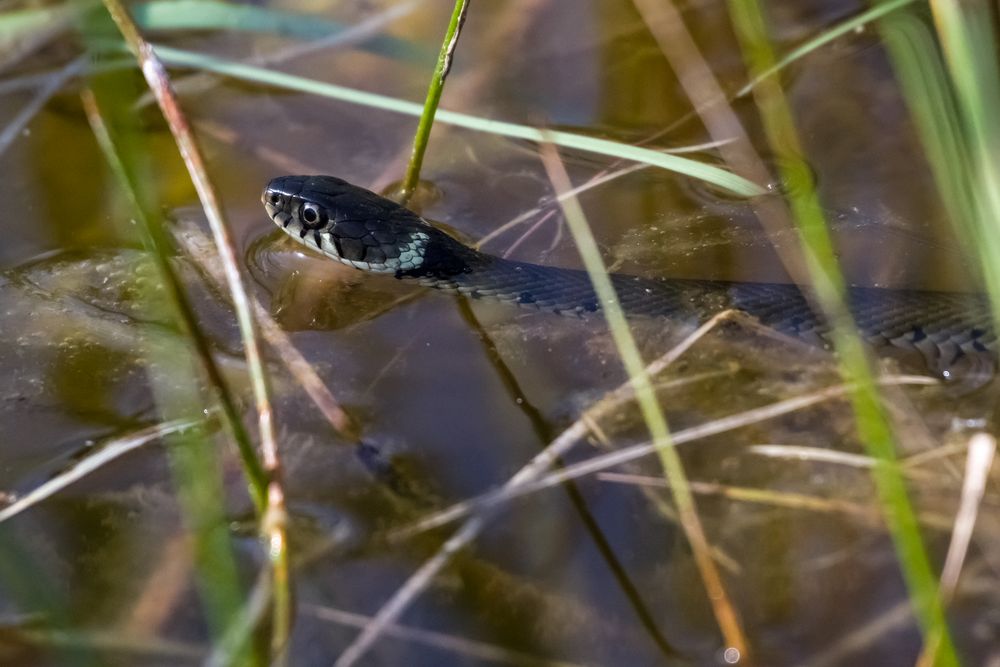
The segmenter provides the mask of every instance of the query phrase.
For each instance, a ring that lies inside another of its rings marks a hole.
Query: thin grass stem
[[[94,92],[85,91],[82,97],[83,105],[93,132],[113,173],[117,178],[130,204],[134,218],[137,222],[171,301],[176,314],[189,338],[203,368],[218,395],[226,421],[236,440],[243,443],[243,449],[252,448],[249,435],[244,427],[236,402],[212,354],[210,342],[200,330],[194,310],[180,280],[169,261],[170,247],[158,222],[154,223],[145,212],[151,207],[142,205],[138,177],[126,165],[119,155],[115,143],[103,118]],[[257,476],[259,485],[264,483],[264,471],[258,466],[250,473]],[[259,505],[258,510],[264,509]]]
[[[411,155],[400,191],[401,198],[404,203],[410,198],[418,184],[424,157],[437,110],[443,92],[444,84],[452,65],[455,51],[468,10],[468,0],[456,0],[434,71],[429,85],[423,109],[418,122]]]
[[[677,508],[679,520],[692,549],[695,560],[718,624],[729,649],[734,649],[742,659],[750,660],[749,647],[740,621],[711,555],[711,548],[703,529],[681,460],[674,448],[666,418],[656,399],[655,393],[598,248],[578,201],[572,196],[560,201],[569,228],[599,300],[616,348],[635,391],[637,403],[654,442]],[[573,187],[554,147],[550,144],[543,144],[541,154],[543,163],[557,193],[568,192]]]
[[[372,619],[338,659],[337,667],[348,667],[364,656],[381,634],[387,631],[415,599],[456,555],[475,539],[486,525],[489,517],[482,515],[469,518],[442,546],[437,553],[421,565],[378,611]],[[513,492],[537,479],[557,464],[560,457],[567,453],[589,433],[589,420],[580,418],[575,422],[508,480],[499,493]],[[712,326],[722,318],[720,314],[701,327],[678,346],[660,358],[646,369],[647,374],[655,375],[675,360]],[[625,401],[632,397],[632,383],[626,382],[592,408],[595,416],[613,408],[616,400]],[[419,527],[406,535],[390,535],[390,541],[420,532]],[[446,518],[445,523],[456,517]]]
[[[250,301],[261,335],[278,357],[281,362],[333,429],[349,441],[356,441],[360,434],[360,427],[344,409],[320,377],[315,369],[296,347],[260,301],[251,296]],[[225,275],[217,260],[215,248],[211,241],[195,224],[181,224],[173,228],[175,242],[180,248],[198,267],[203,274],[220,290],[225,286]]]
[[[996,453],[997,445],[996,438],[992,435],[980,432],[973,435],[968,444],[968,453],[959,509],[952,526],[952,537],[941,573],[940,590],[944,604],[948,604],[953,598],[958,587],[959,576],[966,558],[985,490],[988,476]],[[926,643],[922,656],[917,663],[918,667],[932,667],[939,648],[940,637],[936,637]]]
[[[4,153],[15,139],[20,136],[25,127],[38,113],[52,97],[71,79],[83,71],[88,61],[87,57],[80,57],[73,61],[56,72],[47,76],[42,80],[42,84],[32,99],[0,132],[0,154]]]
[[[479,513],[522,496],[553,487],[569,479],[575,479],[601,472],[655,453],[657,448],[654,443],[643,443],[591,458],[543,477],[544,472],[551,467],[548,460],[567,451],[589,434],[591,418],[581,418],[554,440],[547,450],[534,459],[518,473],[516,484],[510,482],[499,489],[476,496],[426,517],[416,524],[394,531],[389,538],[393,540],[404,539],[425,531],[440,527],[461,518]],[[837,385],[816,392],[783,400],[772,404],[727,416],[673,433],[672,440],[674,446],[696,441],[793,413],[830,400],[841,398],[853,389],[848,385]],[[601,401],[597,406],[603,414],[631,399],[631,385],[627,384]],[[880,379],[881,384],[928,385],[928,378],[913,376],[891,376]]]
[[[543,658],[517,651],[498,645],[434,631],[397,624],[391,624],[385,628],[385,636],[397,640],[430,647],[470,660],[521,667],[584,667],[578,663]],[[353,628],[364,628],[372,621],[370,617],[327,606],[305,603],[302,612],[325,622]]]

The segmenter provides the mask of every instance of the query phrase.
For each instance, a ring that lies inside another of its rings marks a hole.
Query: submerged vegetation
[[[7,169],[2,278],[4,402],[0,440],[8,505],[0,511],[0,588],[5,609],[3,654],[10,664],[868,664],[971,665],[1000,660],[994,519],[994,382],[971,393],[871,356],[856,332],[844,295],[851,281],[928,288],[981,285],[1000,314],[1000,83],[995,3],[903,0],[807,10],[756,0],[705,3],[519,0],[504,6],[418,1],[249,6],[206,0],[9,3],[0,10],[0,91],[8,100],[0,146]],[[265,181],[282,172],[327,172],[388,190],[458,230],[533,261],[584,264],[606,308],[607,323],[478,308],[337,270],[275,242],[258,200]],[[625,320],[608,279],[608,264],[664,275],[799,282],[835,328],[832,354],[798,346],[734,312],[668,326]],[[925,221],[894,220],[897,199],[913,199]],[[838,103],[867,111],[843,119]],[[848,161],[828,168],[824,151]]]

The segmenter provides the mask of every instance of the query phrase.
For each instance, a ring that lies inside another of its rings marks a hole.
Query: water
[[[385,536],[436,509],[496,488],[626,376],[602,324],[482,303],[464,306],[451,297],[354,272],[281,240],[259,205],[259,191],[272,176],[297,171],[330,173],[379,189],[402,176],[415,119],[308,96],[222,82],[183,102],[201,135],[254,291],[362,429],[366,450],[334,432],[289,376],[272,363],[296,567],[291,664],[331,664],[357,634],[358,615],[373,615],[447,536],[440,531],[391,544]],[[126,218],[71,88],[47,105],[3,156],[1,219],[0,490],[23,494],[90,452],[95,442],[126,435],[159,418],[144,370],[144,340],[181,340],[170,324],[145,316],[142,256],[119,241],[115,225]],[[639,489],[620,480],[587,476],[572,493],[555,488],[505,504],[478,540],[420,595],[400,623],[431,634],[382,637],[363,664],[722,664],[724,647],[683,534]],[[750,448],[767,443],[859,454],[851,412],[840,400],[828,402],[681,446],[686,473],[699,487],[698,510],[759,665],[913,664],[921,647],[919,632],[901,610],[906,594],[865,468],[763,456]],[[5,560],[51,587],[67,626],[94,642],[100,633],[169,639],[177,645],[100,648],[101,664],[197,663],[207,633],[165,451],[152,445],[104,468],[6,525]],[[868,29],[836,41],[795,65],[784,78],[847,274],[856,285],[964,290],[974,285],[938,200],[877,34]],[[640,142],[687,115],[691,106],[635,11],[619,2],[558,0],[473,4],[443,106],[468,113]],[[783,281],[785,272],[747,205],[663,171],[646,167],[589,190],[580,198],[606,258],[616,269],[641,275]],[[473,242],[540,205],[527,222],[487,242],[488,251],[552,265],[580,266],[575,248],[546,198],[552,193],[532,144],[436,126],[423,174],[434,190],[421,212]],[[720,325],[661,376],[659,394],[674,432],[819,390],[838,382],[829,357],[737,322]],[[988,491],[950,621],[967,665],[997,660],[995,496]],[[963,398],[923,385],[887,393],[905,457],[961,442],[952,420],[987,415],[990,394]],[[281,65],[288,71],[406,99],[421,100],[428,68],[423,64],[342,48]],[[909,481],[934,563],[943,562],[961,487],[962,450],[915,466]],[[723,2],[685,5],[684,17],[724,87],[734,91],[746,81],[741,56],[730,34]],[[248,384],[230,307],[200,273],[179,264],[219,360],[239,387]],[[172,219],[204,224],[173,148],[154,112],[136,114],[153,143],[160,200]],[[858,2],[772,6],[773,35],[783,51],[863,8]],[[18,644],[5,645],[5,664],[59,664],[61,654],[33,648],[20,619],[40,610],[52,617],[42,592],[19,589],[3,577],[3,608]],[[649,439],[633,407],[620,407],[600,423],[602,433],[566,455],[567,464]],[[390,27],[393,35],[433,53],[449,8],[426,2]],[[658,358],[691,331],[691,323],[634,323],[645,360]],[[232,447],[221,446],[228,515],[235,525],[252,514]],[[241,533],[232,543],[247,588],[265,561],[256,540]],[[562,152],[575,184],[621,166],[588,154]],[[690,119],[654,141],[656,146],[677,147],[706,141],[700,122]],[[302,8],[357,23],[378,13],[378,3]],[[276,37],[227,39],[232,56],[276,47]],[[5,74],[8,78],[58,63],[60,54],[46,49]],[[734,103],[757,145],[764,147],[751,101]],[[662,479],[655,460],[647,457],[626,471]],[[177,34],[170,44],[208,49],[204,35]],[[29,96],[9,94],[2,114],[9,119]]]

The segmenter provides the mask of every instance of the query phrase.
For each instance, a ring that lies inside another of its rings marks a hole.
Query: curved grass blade
[[[993,307],[995,321],[1000,323],[1000,128],[996,125],[1000,110],[1000,67],[997,63],[998,40],[994,27],[995,15],[988,3],[960,3],[953,0],[932,0],[930,3],[953,90],[960,126],[964,133],[966,151],[959,152],[970,178],[968,188],[971,195],[970,216],[960,221],[971,231],[982,276]]]
[[[561,131],[547,131],[528,126],[483,118],[457,112],[439,109],[435,120],[459,127],[506,137],[541,143],[548,141],[558,146],[643,163],[713,184],[737,196],[750,197],[765,194],[764,190],[755,184],[724,169],[675,155],[609,140]],[[418,103],[288,74],[217,58],[210,55],[164,46],[155,46],[156,51],[163,61],[171,65],[202,69],[245,81],[332,98],[363,106],[418,117],[423,114],[423,106]]]

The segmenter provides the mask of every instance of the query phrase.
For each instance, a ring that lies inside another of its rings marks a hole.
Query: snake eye
[[[299,214],[302,221],[306,226],[312,229],[317,229],[326,224],[328,218],[324,209],[312,203],[302,203]]]

